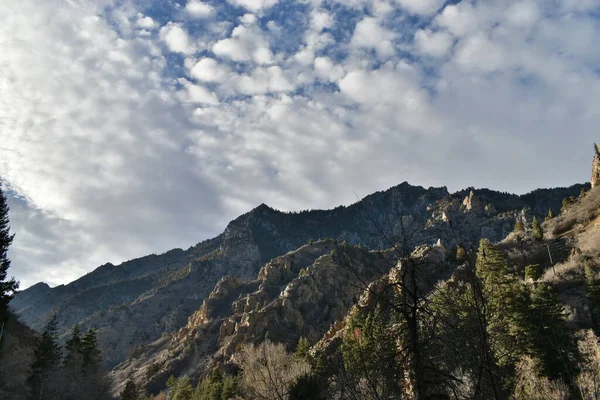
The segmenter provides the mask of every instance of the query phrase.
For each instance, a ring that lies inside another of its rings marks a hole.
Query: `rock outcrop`
[[[262,266],[274,258],[295,250],[311,240],[328,238],[362,245],[371,250],[388,248],[392,242],[408,237],[411,246],[432,245],[439,239],[449,251],[459,243],[474,244],[483,236],[495,241],[501,240],[512,230],[516,216],[524,208],[530,208],[535,215],[545,215],[548,209],[559,210],[562,198],[579,194],[582,184],[567,188],[538,190],[523,196],[471,188],[450,194],[445,187],[426,189],[405,182],[388,190],[375,193],[348,207],[292,213],[284,213],[262,205],[232,221],[221,235],[185,250],[176,249],[161,255],[151,255],[117,265],[106,264],[68,285],[51,288],[44,284],[38,284],[18,294],[12,304],[22,321],[40,331],[52,314],[57,313],[61,335],[66,338],[75,324],[79,323],[82,329],[95,328],[107,366],[111,367],[124,360],[144,343],[150,343],[181,328],[200,307],[223,276],[232,276],[243,282],[255,279]],[[276,279],[264,271],[266,280]],[[273,274],[288,274],[277,268]],[[260,301],[256,296],[247,301]]]
[[[592,172],[590,182],[592,188],[593,188],[600,185],[600,147],[598,144],[594,144],[595,155],[593,160],[592,167]]]

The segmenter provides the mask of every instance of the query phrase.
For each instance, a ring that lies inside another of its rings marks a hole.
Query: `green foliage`
[[[361,386],[361,382],[367,381],[370,383],[366,393],[361,391],[361,395],[371,398],[387,398],[401,391],[401,370],[396,350],[397,334],[390,324],[391,320],[388,310],[383,310],[378,304],[367,316],[358,313],[349,319],[343,339],[343,343],[341,348],[344,373],[347,378],[346,386],[350,392]]]
[[[192,400],[194,393],[189,377],[185,376],[180,379],[176,381],[175,385],[171,386],[171,393],[170,400]]]
[[[81,353],[83,367],[88,369],[92,371],[96,371],[101,363],[101,353],[99,349],[95,330],[89,329],[83,336],[81,339],[80,348],[80,355]]]
[[[237,380],[232,376],[218,372],[212,374],[199,382],[193,396],[193,400],[228,400],[235,397],[238,393],[238,389]]]
[[[65,347],[66,352],[65,356],[64,361],[65,366],[71,366],[75,365],[79,366],[81,363],[81,338],[79,326],[80,325],[76,324],[73,330],[71,338],[66,342]]]
[[[298,341],[296,351],[294,355],[297,359],[305,360],[310,362],[310,350],[311,346],[310,343],[307,338],[303,337],[301,337]]]
[[[138,390],[135,384],[132,380],[128,380],[122,393],[120,399],[123,400],[138,400]]]
[[[545,221],[548,221],[554,218],[555,216],[553,211],[551,207],[548,211],[548,213],[546,217],[545,216]]]
[[[537,217],[534,216],[532,224],[533,233],[533,237],[537,240],[542,240],[543,238],[543,232],[538,220]]]
[[[574,359],[576,352],[576,346],[569,332],[562,306],[555,291],[549,286],[541,284],[535,286],[531,293],[531,301],[527,315],[528,328],[527,335],[528,344],[527,353],[541,362],[542,369],[545,375],[553,379],[562,378],[567,382],[576,375],[576,370]]]
[[[7,279],[8,268],[10,267],[10,260],[8,257],[8,248],[12,243],[14,236],[10,234],[9,217],[8,213],[9,208],[1,186],[0,187],[0,321],[5,321],[7,318],[8,305],[19,285],[15,278]]]
[[[56,316],[54,316],[46,325],[42,334],[42,337],[35,352],[35,357],[30,378],[30,383],[34,396],[42,392],[50,374],[60,366],[61,358],[61,349],[58,343],[57,326],[58,322]]]
[[[562,200],[562,206],[561,211],[565,211],[568,207],[576,202],[576,200],[574,196],[569,196],[571,197],[567,197]]]
[[[513,230],[515,232],[524,232],[524,226],[522,222],[518,219],[515,223]]]
[[[525,277],[526,281],[527,279],[538,280],[541,276],[543,271],[542,270],[541,266],[538,264],[534,264],[530,265],[525,266]]]

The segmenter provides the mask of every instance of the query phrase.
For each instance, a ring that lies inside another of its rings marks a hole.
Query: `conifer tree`
[[[537,219],[538,218],[534,216],[532,224],[533,233],[533,237],[537,240],[542,240],[543,238],[543,232],[541,226],[538,221]]]
[[[567,382],[576,376],[576,369],[573,359],[576,352],[576,345],[569,331],[562,306],[555,291],[549,286],[541,284],[532,289],[530,312],[527,313],[529,325],[529,331],[527,335],[530,345],[528,353],[540,361],[545,375],[553,379],[562,378]]]
[[[552,209],[553,208],[549,208],[548,213],[545,219],[545,221],[548,221],[555,217],[554,213]]]
[[[524,231],[524,227],[523,223],[519,220],[518,219],[515,223],[513,231],[516,232],[522,232]]]
[[[66,352],[65,356],[64,361],[65,366],[80,366],[81,354],[81,336],[79,326],[80,325],[76,324],[73,330],[71,338],[66,342],[65,347]]]
[[[189,377],[185,376],[183,378],[179,379],[176,385],[173,393],[171,396],[171,400],[191,400],[194,393],[190,381]]]
[[[51,320],[47,323],[43,332],[42,337],[35,352],[35,358],[32,367],[32,373],[30,377],[30,382],[35,398],[42,398],[44,389],[50,374],[60,366],[61,358],[61,349],[58,343],[57,334],[57,319],[54,315]]]
[[[80,352],[82,359],[83,368],[96,373],[101,362],[101,354],[98,347],[98,344],[95,330],[90,329],[82,336],[80,344]]]
[[[10,233],[9,218],[8,214],[9,208],[1,186],[0,187],[0,321],[4,321],[7,317],[8,305],[19,285],[15,278],[7,279],[8,268],[10,267],[10,260],[8,257],[8,248],[12,243],[14,235]]]

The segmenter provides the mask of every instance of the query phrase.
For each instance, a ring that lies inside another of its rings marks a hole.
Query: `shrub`
[[[540,265],[538,264],[533,264],[531,265],[527,265],[525,268],[525,277],[526,281],[527,279],[538,280],[542,275],[542,269]]]

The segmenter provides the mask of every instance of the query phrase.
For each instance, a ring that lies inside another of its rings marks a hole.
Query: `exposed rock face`
[[[595,155],[593,160],[592,167],[592,172],[590,181],[591,185],[592,188],[597,186],[600,185],[600,147],[598,144],[594,144]]]
[[[350,206],[326,211],[309,211],[298,213],[284,213],[262,205],[232,221],[221,235],[185,250],[177,249],[161,255],[151,255],[117,265],[107,264],[68,285],[51,288],[44,284],[38,284],[18,294],[12,304],[22,321],[40,331],[53,312],[57,312],[61,334],[67,335],[77,322],[83,329],[96,328],[104,359],[109,367],[122,361],[142,343],[152,342],[184,326],[223,276],[229,275],[239,279],[241,287],[256,277],[262,266],[274,258],[295,250],[311,239],[328,238],[364,245],[368,249],[383,249],[410,233],[410,246],[433,244],[439,239],[449,250],[459,242],[464,244],[475,243],[483,236],[495,241],[501,240],[513,228],[516,215],[527,206],[537,215],[545,215],[549,207],[557,211],[563,198],[578,194],[583,186],[578,184],[570,188],[541,190],[522,196],[470,188],[450,195],[445,187],[425,189],[405,182],[384,192],[377,192]],[[265,284],[267,289],[235,305],[241,309],[260,307],[280,291],[277,285]],[[266,282],[287,281],[298,273],[278,267],[272,270],[262,269],[259,280]],[[233,281],[221,282],[222,289],[232,290]],[[226,323],[223,332],[231,331],[232,323]],[[195,315],[199,322],[211,315]],[[206,301],[218,301],[219,295]]]
[[[308,245],[269,262],[259,272],[258,279],[246,282],[228,277],[221,280],[199,310],[189,320],[186,326],[174,334],[168,342],[155,343],[147,347],[146,351],[118,366],[113,373],[119,391],[119,383],[132,376],[141,382],[148,383],[148,388],[152,391],[161,389],[170,373],[189,375],[196,379],[208,370],[211,366],[229,361],[244,343],[259,343],[268,336],[272,341],[286,343],[291,349],[302,335],[314,341],[320,339],[335,322],[343,319],[353,304],[357,302],[364,289],[363,284],[385,274],[395,265],[393,254],[389,252],[371,252],[366,249],[325,239]]]

